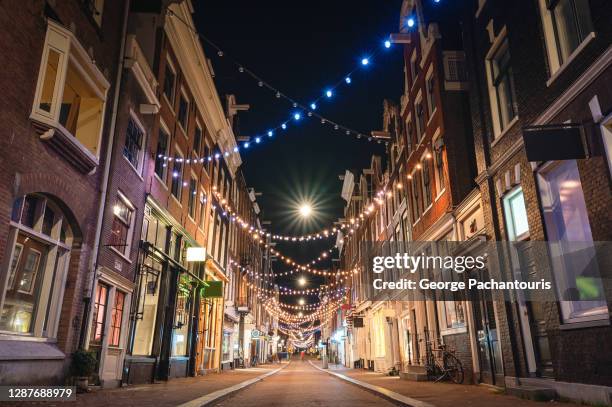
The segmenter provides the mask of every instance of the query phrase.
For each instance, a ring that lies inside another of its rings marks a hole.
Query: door
[[[474,314],[475,328],[478,345],[478,352],[480,367],[480,381],[486,383],[493,385],[503,383],[503,370],[501,350],[494,312],[493,303],[485,294],[479,292],[475,294],[474,303]],[[483,270],[478,274],[481,274],[480,281],[489,281],[489,274],[487,270]]]

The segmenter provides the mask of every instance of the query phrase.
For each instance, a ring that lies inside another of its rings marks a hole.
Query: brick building
[[[471,90],[470,99],[478,173],[476,180],[482,193],[487,237],[492,240],[507,240],[517,243],[519,262],[533,257],[533,248],[521,242],[546,240],[560,261],[552,261],[537,270],[538,276],[553,281],[559,301],[541,303],[520,301],[510,304],[497,301],[493,305],[500,332],[503,364],[494,368],[508,386],[528,385],[554,389],[558,395],[594,402],[610,402],[608,393],[611,383],[612,345],[597,338],[610,337],[610,281],[603,276],[607,267],[595,253],[596,241],[608,241],[612,235],[610,175],[610,114],[612,103],[610,88],[612,50],[610,46],[612,35],[610,24],[611,13],[607,4],[595,1],[524,1],[510,4],[502,1],[487,0],[476,2],[466,9],[463,18]],[[550,141],[545,154],[530,160],[537,152],[537,147],[525,148],[529,134],[544,138],[552,125],[564,125],[557,135],[559,142]],[[558,156],[571,129],[580,129],[588,141],[586,150],[581,146],[572,150],[572,159]],[[569,249],[571,242],[583,242],[589,259],[598,259],[586,275],[585,262],[590,261]]]
[[[114,102],[117,96],[115,85],[126,10],[123,2],[111,1],[101,2],[32,1],[26,4],[14,1],[3,2],[1,6],[1,53],[10,57],[10,70],[1,77],[0,88],[4,96],[0,109],[0,114],[6,130],[1,140],[0,217],[0,383],[38,384],[63,383],[72,353],[82,340],[86,299],[91,283],[93,266],[97,254],[98,214],[102,210],[100,193],[108,156],[109,135],[113,133]]]

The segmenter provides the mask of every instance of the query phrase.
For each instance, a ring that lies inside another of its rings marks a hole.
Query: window
[[[422,212],[420,196],[420,179],[419,172],[415,171],[412,175],[411,186],[412,212],[413,218],[413,222],[419,219]]]
[[[167,160],[169,144],[169,135],[163,126],[160,126],[158,134],[158,138],[156,151],[155,172],[160,179],[165,183],[167,175]]]
[[[135,324],[132,355],[147,356],[151,355],[153,341],[156,324],[157,308],[159,297],[160,280],[163,268],[162,264],[156,259],[151,256],[145,256],[139,275],[139,283],[138,300],[135,308]]]
[[[529,236],[529,229],[526,208],[522,188],[517,188],[516,190],[508,194],[504,197],[503,202],[508,238],[511,241],[523,240]]]
[[[423,202],[424,210],[431,204],[432,200],[431,180],[430,175],[430,168],[428,160],[424,159],[421,162],[422,171],[422,175],[421,180],[422,178],[423,198]]]
[[[411,86],[414,86],[414,84],[418,75],[419,71],[419,64],[417,63],[417,59],[416,50],[415,50],[412,55],[410,59],[410,68],[411,82]]]
[[[195,219],[195,213],[197,198],[197,180],[192,176],[190,180],[189,189],[188,206],[189,216],[193,219]]]
[[[196,127],[194,134],[193,147],[193,153],[198,156],[200,156],[202,139],[202,130],[198,123]]]
[[[440,195],[445,188],[444,160],[444,147],[440,145],[440,146],[434,148],[434,164],[436,188],[436,194]],[[436,145],[436,142],[433,143]]]
[[[49,19],[31,119],[47,128],[52,128],[61,141],[68,138],[77,140],[77,146],[85,156],[98,160],[106,96],[110,84],[71,32]],[[70,140],[61,143],[65,148],[74,143]]]
[[[423,137],[425,133],[425,118],[423,106],[421,99],[415,103],[415,112],[417,120],[416,121],[417,142],[420,142]]]
[[[564,63],[568,62],[572,55],[593,30],[589,4],[589,0],[540,0],[540,8],[542,16],[545,36],[549,58],[552,73],[558,70]]]
[[[434,77],[433,73],[427,78],[426,82],[427,100],[429,112],[429,117],[430,119],[436,109],[435,86]]]
[[[204,168],[207,173],[210,174],[212,160],[210,160],[211,152],[212,151],[209,143],[206,139],[204,143],[204,148],[203,157],[206,161],[205,162]]]
[[[64,280],[68,269],[72,242],[72,230],[57,202],[42,194],[31,194],[17,199],[14,203],[5,254],[8,256],[6,269],[0,269],[0,331],[23,334],[39,337],[55,338],[57,331],[63,297]]]
[[[172,356],[184,356],[188,354],[188,350],[187,347],[189,335],[191,307],[191,285],[188,277],[184,274],[182,274],[178,285],[176,303],[174,323],[174,328],[172,332]]]
[[[110,240],[110,246],[125,255],[129,255],[129,251],[131,244],[132,214],[133,216],[134,209],[130,202],[119,192],[114,206],[113,207],[113,221]]]
[[[133,116],[130,116],[126,133],[126,137],[123,152],[124,157],[129,161],[136,170],[140,173],[142,164],[144,151],[143,147],[144,135],[144,131]]]
[[[189,110],[189,101],[182,91],[181,93],[179,102],[178,115],[178,121],[180,125],[186,134],[187,130]]]
[[[164,85],[163,90],[164,94],[169,102],[171,106],[174,106],[174,101],[176,78],[176,74],[174,69],[169,59],[167,59],[166,64],[164,76]]]
[[[503,131],[517,115],[515,104],[516,97],[515,96],[514,83],[508,41],[505,37],[488,61],[489,96],[491,101],[495,137],[499,136]]]
[[[411,152],[413,144],[413,125],[411,115],[409,115],[406,121],[406,125],[407,147],[407,151],[406,156],[409,156]]]
[[[565,322],[578,322],[584,320],[608,318],[608,310],[593,243],[591,229],[576,161],[566,160],[545,167],[537,174],[543,214],[550,250],[557,293],[560,299],[563,318]]]
[[[91,9],[93,19],[100,28],[102,24],[103,9],[104,5],[104,0],[88,0],[89,5]]]
[[[106,309],[108,298],[109,287],[102,283],[97,283],[96,292],[94,300],[92,323],[92,329],[90,343],[98,345],[102,344],[105,329]]]
[[[176,197],[180,204],[181,198],[182,187],[183,179],[183,158],[181,153],[177,151],[176,157],[173,164],[173,168],[171,184],[171,192],[174,197]]]
[[[111,324],[109,336],[109,346],[113,346],[118,347],[120,344],[120,340],[124,307],[126,294],[120,291],[115,291],[114,304],[112,311],[111,318]]]
[[[203,231],[205,228],[205,216],[206,204],[207,200],[206,195],[204,191],[201,191],[200,196],[200,213],[199,226]]]

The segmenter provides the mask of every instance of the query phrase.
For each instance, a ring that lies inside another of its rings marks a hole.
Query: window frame
[[[136,166],[126,157],[125,152],[126,147],[124,142],[124,148],[122,154],[123,157],[142,179],[142,173],[144,166],[144,161],[145,155],[147,134],[144,127],[142,123],[134,111],[130,108],[130,113],[128,119],[128,126],[126,129],[126,138],[125,142],[127,142],[129,125],[132,120],[136,127],[140,129],[142,133],[141,145],[137,155],[138,162]]]
[[[162,95],[166,100],[171,109],[174,110],[174,105],[176,101],[177,79],[177,71],[171,59],[169,54],[167,52],[166,59],[166,64],[164,70],[164,79],[162,91]],[[166,76],[168,67],[173,74],[172,95],[168,96],[166,93]]]
[[[172,197],[176,200],[179,205],[181,205],[182,193],[184,174],[185,165],[184,164],[184,156],[180,149],[175,144],[175,150],[173,163],[173,167],[170,182],[170,193]],[[180,174],[175,177],[174,174],[176,171],[177,162],[180,164]],[[178,182],[177,190],[178,196],[175,193],[175,178]]]
[[[110,83],[72,32],[51,19],[47,19],[47,29],[40,63],[30,119],[43,125],[61,132],[70,144],[74,145],[81,153],[98,165],[101,153],[102,138],[106,113],[107,97],[110,87]],[[71,63],[80,77],[101,102],[100,122],[97,132],[97,144],[93,152],[74,135],[60,123],[61,103],[64,94],[68,72]],[[41,107],[45,83],[50,51],[57,53],[59,57],[51,98],[48,111]]]
[[[135,219],[137,215],[136,209],[127,197],[119,190],[117,190],[117,195],[116,199],[122,202],[128,209],[130,216],[128,220],[121,218],[113,209],[113,225],[115,218],[119,218],[122,223],[128,227],[126,234],[126,239],[125,246],[121,248],[117,248],[117,247],[113,245],[109,246],[112,250],[116,252],[129,261],[131,261],[129,257],[131,253],[132,244],[134,231]]]
[[[189,117],[190,115],[191,101],[187,94],[187,92],[185,88],[181,86],[179,94],[179,98],[178,103],[176,114],[176,121],[183,132],[183,134],[187,139],[188,137]],[[181,119],[181,106],[183,99],[186,103],[184,121]]]
[[[161,119],[157,133],[157,145],[155,154],[156,164],[154,168],[154,172],[155,176],[161,183],[167,189],[166,182],[167,184],[168,172],[169,170],[168,165],[169,161],[157,156],[160,155],[159,148],[160,135],[162,131],[166,137],[166,143],[165,147],[164,156],[168,157],[170,149],[171,141],[171,134],[168,128]],[[156,169],[158,160],[160,160],[163,175],[158,174]]]
[[[493,141],[500,138],[518,121],[519,115],[518,109],[516,105],[517,101],[512,68],[512,55],[510,52],[510,46],[505,25],[493,42],[485,58],[485,70],[487,78],[489,102],[490,106],[493,128]],[[504,72],[509,76],[512,104],[513,117],[509,118],[507,123],[503,124],[502,119],[501,106],[499,96],[498,85],[503,81],[497,80],[501,75],[494,76],[493,69],[493,65],[496,58],[502,52],[508,52],[510,61],[507,68]]]

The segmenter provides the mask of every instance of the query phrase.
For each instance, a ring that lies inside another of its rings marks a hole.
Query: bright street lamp
[[[298,280],[298,284],[301,286],[307,285],[306,284],[306,279],[304,277],[300,277]]]
[[[300,215],[305,218],[309,217],[312,213],[312,208],[309,204],[305,203],[301,205],[299,209]]]

